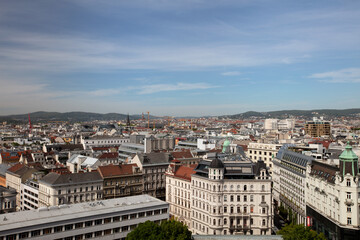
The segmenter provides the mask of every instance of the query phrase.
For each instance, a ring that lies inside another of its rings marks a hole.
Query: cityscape
[[[37,239],[78,240],[82,239],[155,240],[211,240],[250,239],[358,240],[360,232],[360,57],[360,1],[227,0],[223,1],[188,0],[143,0],[123,1],[109,0],[17,1],[5,0],[0,2],[0,199],[0,240]]]

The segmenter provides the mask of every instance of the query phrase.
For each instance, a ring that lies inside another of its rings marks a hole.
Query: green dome
[[[352,146],[350,146],[349,142],[348,142],[346,147],[344,151],[343,151],[339,157],[340,160],[349,161],[358,160],[358,156],[352,151]]]
[[[227,148],[230,146],[231,142],[227,139],[226,139],[223,144],[223,148],[222,153],[225,153]]]

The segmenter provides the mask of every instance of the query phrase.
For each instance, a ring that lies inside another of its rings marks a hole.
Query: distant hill
[[[48,112],[41,111],[37,112],[30,113],[31,121],[34,122],[60,121],[79,122],[83,122],[97,120],[103,121],[116,120],[124,120],[127,118],[127,114],[110,113],[104,114],[85,112],[68,112],[64,113],[54,112]],[[6,121],[11,122],[28,122],[28,114],[21,114],[19,115],[0,116],[0,122]],[[142,115],[130,115],[130,119],[140,119]],[[150,118],[154,119],[154,116],[150,116]],[[147,116],[144,117],[147,118]]]
[[[317,116],[322,116],[331,118],[336,117],[354,117],[358,114],[360,114],[360,108],[355,108],[357,109],[346,109],[342,110],[332,109],[307,110],[284,110],[280,111],[260,112],[250,111],[243,113],[232,115],[221,116],[222,118],[243,119],[253,117],[276,118],[300,117],[309,118]]]

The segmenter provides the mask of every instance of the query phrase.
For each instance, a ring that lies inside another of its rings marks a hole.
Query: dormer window
[[[347,179],[347,187],[350,187],[351,185],[351,180],[349,179]]]

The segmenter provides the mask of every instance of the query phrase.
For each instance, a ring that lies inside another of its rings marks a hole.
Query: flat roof
[[[168,208],[168,203],[147,195],[138,195],[135,196],[95,201],[76,204],[45,207],[34,210],[23,211],[4,214],[1,214],[0,221],[0,232],[7,231],[19,228],[24,228],[42,224],[46,225],[55,224],[62,221],[67,222],[71,221],[72,219],[85,218],[89,220],[93,217],[100,215],[109,214],[117,212],[133,210],[137,209],[141,210],[150,207],[162,206],[167,205]]]

